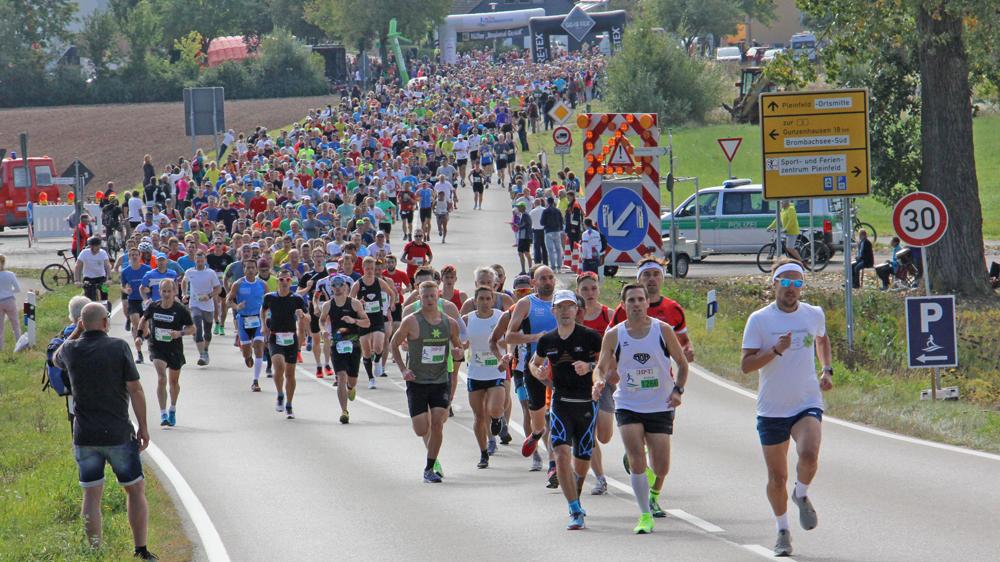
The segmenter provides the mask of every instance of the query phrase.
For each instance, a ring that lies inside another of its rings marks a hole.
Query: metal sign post
[[[809,235],[808,233],[810,249],[810,269],[815,270],[815,248],[814,221],[813,219],[814,209],[813,199],[809,199]]]
[[[928,265],[927,252],[929,248],[925,247],[921,251],[922,269],[924,281],[926,296],[932,296]],[[940,368],[936,367],[934,369],[934,377],[932,381],[931,394],[932,402],[937,400],[937,391],[940,386]]]
[[[848,345],[848,349],[853,352],[854,348],[854,323],[852,270],[851,257],[851,242],[847,234],[847,230],[851,224],[851,201],[848,196],[843,199],[844,242],[845,302],[845,320],[846,334]]]
[[[25,297],[25,301],[23,305],[24,320],[25,330],[28,336],[28,343],[30,347],[35,347],[37,342],[36,325],[36,295],[34,291],[28,291]]]
[[[672,143],[672,130],[668,129],[668,142],[669,166],[668,177],[671,178],[669,192],[670,196],[671,220],[670,235],[671,257],[670,265],[671,269],[671,277],[675,280],[677,279],[676,264],[676,243],[677,233],[675,225],[675,204],[674,191],[672,181],[674,170],[674,159]]]
[[[83,207],[83,203],[80,196],[82,190],[81,185],[80,162],[78,158],[74,163],[74,210],[73,217],[74,227],[80,224]]]
[[[30,168],[28,160],[28,132],[19,133],[19,137],[21,152],[21,156],[23,160],[23,164],[26,178],[27,178],[29,190],[29,194],[28,201],[30,202],[31,198],[30,195],[33,191],[34,184],[34,180],[30,172]],[[29,249],[31,246],[31,236],[28,237]]]

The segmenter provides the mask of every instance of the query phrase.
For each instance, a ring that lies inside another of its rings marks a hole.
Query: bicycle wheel
[[[757,266],[761,272],[766,273],[770,272],[775,255],[776,248],[774,243],[769,243],[762,246],[758,251],[756,260]]]
[[[857,222],[855,232],[864,229],[868,234],[868,238],[870,242],[874,245],[877,241],[878,236],[875,228],[871,224],[863,222]]]
[[[55,291],[60,287],[68,285],[73,282],[73,277],[71,273],[67,268],[60,264],[50,264],[43,269],[41,275],[41,282],[44,288],[49,291]]]
[[[829,248],[825,244],[819,243],[815,243],[815,265],[811,265],[812,259],[810,252],[810,248],[808,244],[803,247],[800,251],[806,266],[812,271],[821,271],[826,268],[829,263],[831,256]]]

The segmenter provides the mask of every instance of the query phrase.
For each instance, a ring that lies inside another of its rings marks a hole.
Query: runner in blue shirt
[[[244,276],[233,283],[226,300],[226,306],[232,308],[235,314],[240,346],[247,368],[252,367],[254,372],[251,392],[260,392],[259,379],[263,364],[263,356],[265,339],[263,331],[263,322],[261,311],[264,296],[267,291],[265,282],[257,277],[258,265],[253,259],[243,261]]]
[[[152,270],[148,265],[142,263],[140,252],[136,247],[128,251],[128,263],[122,266],[120,275],[122,291],[126,298],[124,305],[126,320],[126,330],[130,330],[138,353],[137,364],[143,361],[141,342],[139,338],[137,329],[143,310],[143,297],[141,289],[143,279],[146,274]]]
[[[179,276],[176,272],[168,267],[170,260],[164,256],[157,258],[157,267],[144,274],[141,281],[141,290],[142,296],[148,301],[143,305],[143,309],[147,308],[149,303],[159,301],[160,297],[159,287],[161,280],[166,279],[177,280]]]

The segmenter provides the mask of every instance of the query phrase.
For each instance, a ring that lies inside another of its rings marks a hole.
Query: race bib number
[[[156,341],[163,342],[170,342],[174,339],[170,329],[164,328],[155,328],[154,333],[154,337]]]
[[[422,347],[421,360],[422,364],[440,364],[444,362],[446,357],[446,345],[438,345],[436,346],[426,346]]]
[[[418,266],[423,264],[424,262],[424,258],[422,257],[413,257],[412,260],[413,264]]]
[[[626,372],[626,387],[630,390],[636,391],[645,390],[653,390],[660,387],[659,378],[654,369],[650,368],[645,369],[633,369]]]
[[[294,332],[276,332],[275,335],[276,344],[282,346],[288,346],[293,345],[295,340],[295,336]]]
[[[496,367],[499,365],[499,361],[496,356],[489,352],[476,352],[474,355],[474,361],[478,364],[483,366],[492,367]]]
[[[364,311],[369,314],[377,313],[381,311],[381,303],[378,299],[374,301],[364,301]]]
[[[260,327],[261,323],[260,317],[256,315],[250,316],[243,317],[243,324],[244,328],[256,328]]]
[[[353,349],[353,341],[347,340],[336,342],[336,352],[340,354],[347,354],[352,353]]]

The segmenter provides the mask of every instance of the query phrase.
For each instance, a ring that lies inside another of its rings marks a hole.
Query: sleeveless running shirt
[[[527,327],[522,326],[523,333],[528,334],[535,334],[548,332],[556,328],[557,324],[552,309],[552,303],[542,299],[533,294],[528,296],[530,306],[527,318],[529,323]],[[529,347],[529,355],[534,354],[537,345],[533,342]]]
[[[359,329],[357,324],[348,323],[341,320],[345,316],[358,318],[352,304],[352,300],[347,298],[343,305],[337,305],[336,300],[331,300],[328,316],[331,328],[331,332],[334,342],[345,341],[355,341],[358,339]]]
[[[374,283],[370,285],[366,284],[363,278],[359,280],[360,286],[357,297],[362,303],[365,312],[371,318],[376,321],[383,320],[382,291],[380,283],[377,278]]]
[[[237,303],[243,303],[246,305],[236,314],[243,319],[257,318],[258,326],[246,326],[249,327],[259,327],[259,318],[264,296],[267,291],[265,282],[259,279],[249,283],[244,277],[240,282],[238,291],[235,299]]]
[[[674,388],[674,382],[671,372],[670,356],[662,337],[660,329],[662,322],[651,318],[651,324],[647,334],[640,338],[634,338],[629,335],[624,322],[616,326],[618,343],[615,353],[618,360],[618,369],[621,379],[613,396],[615,401],[616,408],[641,413],[663,412],[673,410],[668,404],[669,397]]]
[[[419,329],[419,338],[407,340],[409,353],[407,360],[407,366],[414,374],[414,382],[418,384],[441,384],[449,382],[449,370],[447,358],[450,354],[450,326],[447,315],[441,313],[439,324],[431,325],[419,312],[415,316]]]
[[[491,308],[491,317],[481,319],[475,311],[469,314],[468,327],[469,349],[468,378],[474,380],[493,380],[505,378],[505,372],[498,370],[499,359],[490,351],[489,340],[490,336],[498,324],[503,312]]]

